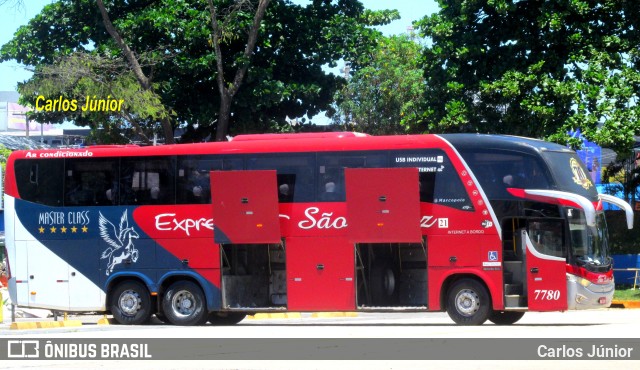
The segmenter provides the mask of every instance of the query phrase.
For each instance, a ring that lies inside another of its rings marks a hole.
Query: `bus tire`
[[[448,291],[447,300],[447,312],[450,317],[456,324],[463,325],[481,325],[487,320],[491,310],[491,304],[488,292],[484,285],[476,280],[470,279],[461,279],[453,284]]]
[[[162,306],[162,310],[168,321],[175,325],[186,326],[201,325],[206,322],[208,315],[206,308],[204,295],[200,287],[196,284],[190,281],[179,281],[172,284],[166,291],[163,297]]]
[[[125,325],[139,325],[147,322],[151,315],[151,299],[148,290],[144,284],[136,281],[126,281],[116,286],[111,295],[111,299],[110,310],[115,320],[119,323]]]
[[[488,320],[497,325],[510,325],[515,323],[523,317],[525,312],[517,311],[494,311],[489,315]]]
[[[377,263],[372,266],[370,277],[371,300],[373,305],[390,305],[395,291],[395,275],[393,269],[386,263]]]
[[[208,321],[213,325],[223,326],[234,325],[238,323],[243,320],[246,316],[246,314],[241,312],[211,312],[208,317]]]

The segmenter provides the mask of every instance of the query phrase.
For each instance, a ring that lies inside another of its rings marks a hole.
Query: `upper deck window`
[[[549,164],[549,167],[557,184],[557,189],[563,191],[571,192],[583,196],[592,201],[597,201],[597,191],[593,180],[590,173],[584,164],[577,156],[574,152],[554,152],[550,151],[543,154]]]
[[[463,153],[463,157],[471,169],[487,195],[491,199],[500,199],[511,198],[511,195],[507,192],[507,188],[551,189],[550,177],[541,159],[533,156],[517,152],[497,151],[480,151],[482,152]]]

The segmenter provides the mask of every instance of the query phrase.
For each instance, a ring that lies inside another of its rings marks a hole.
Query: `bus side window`
[[[31,168],[29,176],[29,181],[33,184],[38,185],[38,164],[35,164],[31,166]]]
[[[318,156],[318,172],[319,174],[317,187],[318,191],[318,200],[324,202],[345,201],[345,191],[344,168],[383,168],[388,167],[388,156],[386,153],[374,152],[361,153],[355,152],[342,152],[338,153],[323,154]]]
[[[52,206],[62,206],[63,183],[64,159],[59,159],[33,160],[22,159],[16,161],[15,166],[16,180],[20,197],[24,200],[36,203]]]
[[[86,206],[109,205],[114,203],[108,199],[109,193],[117,177],[117,160],[113,159],[86,159],[68,159],[66,165],[64,201],[66,206]]]
[[[475,209],[468,195],[467,190],[464,185],[458,174],[452,165],[448,165],[442,172],[437,172],[436,177],[434,191],[434,203],[450,207],[467,211],[471,211]]]
[[[120,204],[129,205],[175,204],[175,164],[174,157],[137,157],[135,158],[123,158],[121,164],[120,193]]]
[[[254,170],[276,170],[277,174],[277,189],[279,202],[283,203],[296,202],[307,202],[312,200],[314,195],[313,190],[313,184],[314,182],[312,169],[315,164],[314,157],[306,154],[302,155],[291,154],[289,155],[260,155],[248,159],[247,169]]]
[[[514,199],[507,189],[512,188],[549,189],[551,188],[548,176],[543,169],[544,167],[537,158],[517,152],[493,150],[489,152],[480,151],[463,153],[464,157],[480,183],[486,195],[491,199]]]
[[[420,201],[423,202],[433,203],[434,199],[435,179],[436,176],[435,173],[430,173],[421,172],[419,175],[419,181]]]
[[[474,208],[466,189],[458,173],[445,152],[440,149],[431,148],[422,150],[412,150],[392,152],[392,165],[395,167],[417,167],[419,171],[420,202],[432,203],[457,209],[467,211],[473,211]]]
[[[220,156],[201,156],[186,156],[178,157],[177,162],[177,183],[176,204],[203,204],[211,202],[210,176],[210,171],[231,170],[243,170],[243,160],[240,158],[227,158]]]

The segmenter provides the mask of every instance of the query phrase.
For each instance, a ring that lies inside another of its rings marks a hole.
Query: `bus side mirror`
[[[614,196],[606,194],[598,194],[599,199],[604,202],[610,203],[617,206],[625,211],[626,218],[627,224],[628,229],[633,229],[634,217],[633,211],[630,205],[624,200]]]

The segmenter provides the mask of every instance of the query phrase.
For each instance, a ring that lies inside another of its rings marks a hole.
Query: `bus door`
[[[562,232],[563,224],[557,221],[529,220],[528,231],[522,230],[521,240],[526,251],[526,288],[528,299],[528,309],[532,311],[562,311],[568,309],[566,274],[566,259],[564,255],[566,248],[563,247],[564,239]]]
[[[214,242],[220,244],[267,244],[280,243],[281,239],[280,229],[276,170],[253,170],[251,171],[211,171],[210,176],[214,223]]]

